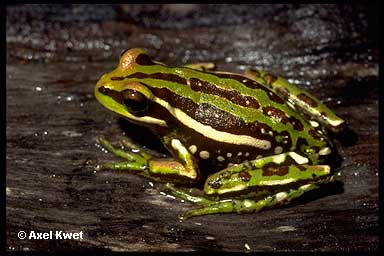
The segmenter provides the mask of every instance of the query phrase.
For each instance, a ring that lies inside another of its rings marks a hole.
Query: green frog
[[[122,141],[125,148],[115,147],[103,137],[97,139],[98,143],[115,155],[125,160],[120,162],[104,163],[97,166],[98,170],[106,169],[133,172],[158,182],[163,182],[168,193],[199,206],[180,215],[181,219],[207,214],[224,213],[248,213],[288,204],[305,193],[333,180],[330,166],[323,163],[334,150],[326,132],[337,132],[343,129],[345,122],[312,95],[282,78],[260,70],[247,69],[244,75],[234,73],[214,71],[215,65],[211,63],[199,63],[176,67],[170,67],[149,57],[142,49],[134,48],[122,53],[117,68],[111,72],[103,75],[95,86],[95,96],[103,106],[134,123],[148,127],[162,142],[173,158],[156,157],[148,151],[132,142]],[[197,194],[192,193],[190,188],[196,186],[201,179],[205,179],[203,193]]]

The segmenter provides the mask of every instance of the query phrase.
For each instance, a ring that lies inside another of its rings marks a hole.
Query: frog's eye
[[[149,105],[149,101],[147,97],[141,93],[135,90],[129,89],[128,89],[121,92],[123,100],[124,103],[129,112],[137,116],[140,116],[144,115]]]
[[[124,54],[124,53],[128,51],[129,49],[128,48],[123,50],[122,50],[120,54],[120,59]]]

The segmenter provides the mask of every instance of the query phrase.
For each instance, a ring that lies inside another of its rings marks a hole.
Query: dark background
[[[6,209],[7,251],[71,249],[75,250],[156,251],[170,252],[203,250],[226,251],[245,251],[248,244],[251,251],[373,251],[378,249],[378,49],[377,5],[171,5],[7,5],[6,30],[7,63],[6,68],[7,117],[6,134]],[[335,142],[343,161],[335,174],[338,182],[288,207],[261,212],[257,214],[227,214],[196,217],[180,224],[176,216],[192,206],[160,194],[143,178],[125,173],[110,172],[94,173],[93,165],[116,158],[101,151],[95,144],[95,138],[103,134],[114,143],[125,134],[155,150],[162,150],[158,140],[103,108],[93,96],[94,85],[102,74],[111,71],[117,64],[120,51],[133,47],[142,47],[157,60],[172,65],[206,61],[214,61],[220,70],[242,72],[248,66],[279,74],[315,95],[348,122],[349,131],[339,136]],[[19,240],[17,234],[20,230],[42,232],[60,230],[68,232],[84,232],[84,240]]]

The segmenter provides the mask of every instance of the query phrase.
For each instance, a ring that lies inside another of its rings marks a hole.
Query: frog
[[[179,215],[180,220],[202,215],[226,213],[255,213],[265,209],[274,208],[287,205],[304,194],[335,180],[330,166],[325,162],[335,151],[335,147],[329,138],[328,133],[337,133],[344,129],[346,122],[314,96],[283,78],[265,71],[248,68],[241,74],[216,70],[216,65],[212,62],[188,64],[177,67],[169,66],[152,58],[141,48],[126,49],[121,55],[117,67],[112,71],[101,76],[94,89],[96,99],[107,109],[135,124],[146,127],[157,136],[172,157],[160,157],[153,154],[146,148],[132,141],[122,140],[119,147],[113,145],[103,136],[97,137],[97,143],[123,161],[102,163],[96,166],[96,170],[113,170],[137,174],[157,183],[161,183],[168,194],[197,206]],[[192,193],[201,184],[198,193]]]

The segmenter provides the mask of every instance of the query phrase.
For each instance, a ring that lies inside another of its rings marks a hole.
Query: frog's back
[[[205,72],[185,67],[173,68],[154,62],[146,55],[141,53],[131,60],[124,73],[120,72],[116,80],[120,79],[122,83],[127,82],[139,82],[147,86],[153,94],[152,100],[158,107],[150,115],[159,115],[155,118],[167,118],[166,123],[176,129],[186,147],[203,160],[213,161],[217,164],[238,163],[245,160],[300,149],[302,145],[320,148],[326,145],[324,137],[316,130],[298,113],[287,104],[282,98],[266,87],[258,82],[238,74],[218,72]],[[121,61],[120,66],[125,63]]]

